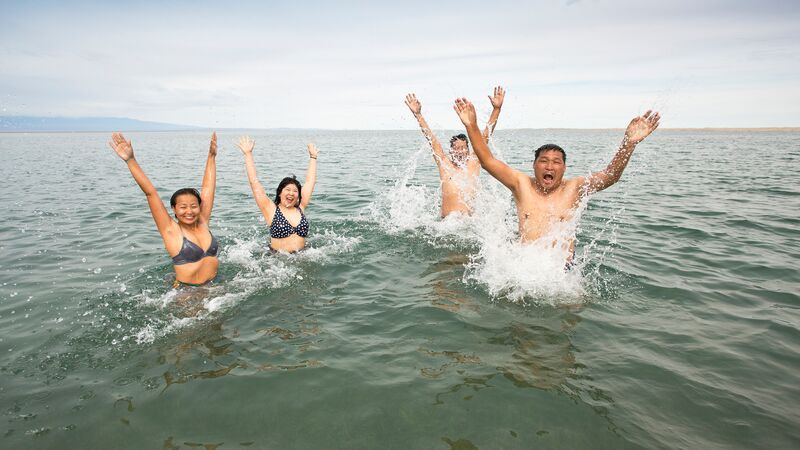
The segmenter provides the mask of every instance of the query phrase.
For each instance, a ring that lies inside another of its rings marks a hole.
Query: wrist
[[[312,159],[316,160],[317,158],[317,156],[309,156],[310,159]]]

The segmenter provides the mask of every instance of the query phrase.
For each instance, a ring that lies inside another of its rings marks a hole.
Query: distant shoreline
[[[205,132],[214,130],[219,132],[270,131],[309,132],[355,132],[359,131],[372,132],[386,132],[419,131],[415,129],[333,129],[311,128],[268,128],[264,129],[254,128],[211,128],[198,127],[190,129],[156,130],[126,130],[120,127],[119,131],[134,133],[163,133],[186,132]],[[776,132],[796,133],[800,132],[800,127],[754,127],[740,128],[710,127],[690,128],[681,127],[677,128],[660,128],[661,131],[686,132]],[[59,134],[92,133],[109,133],[113,131],[105,130],[0,130],[0,134],[40,134],[44,133]],[[512,128],[496,130],[500,132],[525,130],[554,131],[621,131],[625,128],[558,128]]]

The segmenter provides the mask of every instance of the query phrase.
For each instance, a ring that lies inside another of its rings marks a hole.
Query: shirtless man
[[[549,233],[559,224],[571,221],[581,200],[587,196],[610,187],[619,180],[636,146],[658,127],[660,115],[651,111],[633,119],[628,126],[619,149],[607,167],[586,177],[579,177],[563,180],[566,167],[566,154],[562,148],[553,144],[544,145],[536,150],[533,165],[533,177],[521,171],[512,168],[505,163],[495,158],[481,137],[477,124],[474,106],[465,98],[455,100],[454,108],[474,143],[474,149],[482,167],[512,192],[516,205],[519,224],[519,232],[522,242],[531,242]],[[574,236],[569,240],[570,262],[574,251]]]
[[[441,145],[431,130],[421,113],[421,103],[412,92],[406,96],[405,102],[417,120],[423,133],[431,146],[434,158],[439,171],[442,188],[441,218],[455,212],[469,215],[472,211],[471,200],[475,193],[480,169],[480,162],[475,158],[470,156],[469,146],[467,136],[461,134],[451,137],[449,155],[445,155]],[[496,125],[504,99],[505,92],[503,88],[498,86],[494,88],[493,95],[488,96],[493,109],[483,134],[479,134],[481,143],[486,144]]]

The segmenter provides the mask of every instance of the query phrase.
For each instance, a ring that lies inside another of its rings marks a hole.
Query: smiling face
[[[545,192],[550,191],[560,186],[562,180],[566,170],[566,166],[562,152],[557,150],[543,150],[533,163],[534,175],[535,180],[538,186]]]
[[[285,207],[293,207],[298,205],[299,201],[299,190],[295,184],[287,184],[280,192],[279,196],[281,205]]]
[[[180,224],[189,225],[194,225],[199,220],[200,212],[200,203],[197,197],[191,194],[183,194],[175,197],[175,204],[172,208],[176,218]]]
[[[466,140],[459,139],[454,139],[451,143],[450,150],[450,154],[453,161],[458,162],[462,162],[466,160],[468,156],[469,152],[469,146]]]

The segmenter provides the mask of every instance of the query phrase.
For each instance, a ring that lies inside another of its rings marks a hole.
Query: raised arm
[[[487,143],[494,130],[497,123],[504,99],[505,93],[504,89],[500,86],[494,88],[493,95],[488,96],[493,108],[493,109],[483,133],[484,142],[485,140]]]
[[[616,183],[620,178],[629,161],[636,146],[639,143],[652,133],[659,125],[660,116],[658,112],[654,113],[649,110],[644,115],[633,118],[626,130],[621,144],[611,161],[605,169],[591,174],[583,183],[582,195],[586,195],[606,189]]]
[[[211,138],[207,160],[201,188],[201,215],[206,223],[210,222],[211,213],[213,208],[216,180],[216,162],[215,160],[217,152],[217,137],[215,132],[213,132]]]
[[[274,203],[267,195],[257,177],[254,159],[252,154],[255,142],[248,136],[244,136],[239,139],[238,145],[244,156],[247,175],[256,203],[268,223],[270,223],[272,217],[274,216],[276,207]]]
[[[465,127],[481,166],[495,178],[514,192],[517,190],[521,173],[493,156],[477,125],[477,120],[474,105],[465,98],[460,98],[455,101],[454,108]]]
[[[302,198],[300,207],[305,210],[311,199],[316,181],[316,170],[318,151],[314,143],[310,143],[307,145],[309,156],[309,162],[305,182],[303,185],[301,195]]]
[[[108,143],[115,152],[127,165],[134,179],[146,196],[151,213],[160,234],[164,238],[169,230],[175,223],[171,218],[166,208],[160,198],[155,188],[135,159],[131,141],[125,139],[123,135],[118,132],[113,132],[111,141]]]
[[[433,133],[421,113],[421,104],[414,94],[413,93],[406,95],[405,103],[411,111],[418,123],[425,137],[431,146],[437,166],[441,167],[441,163],[444,161],[448,161],[438,140]]]

